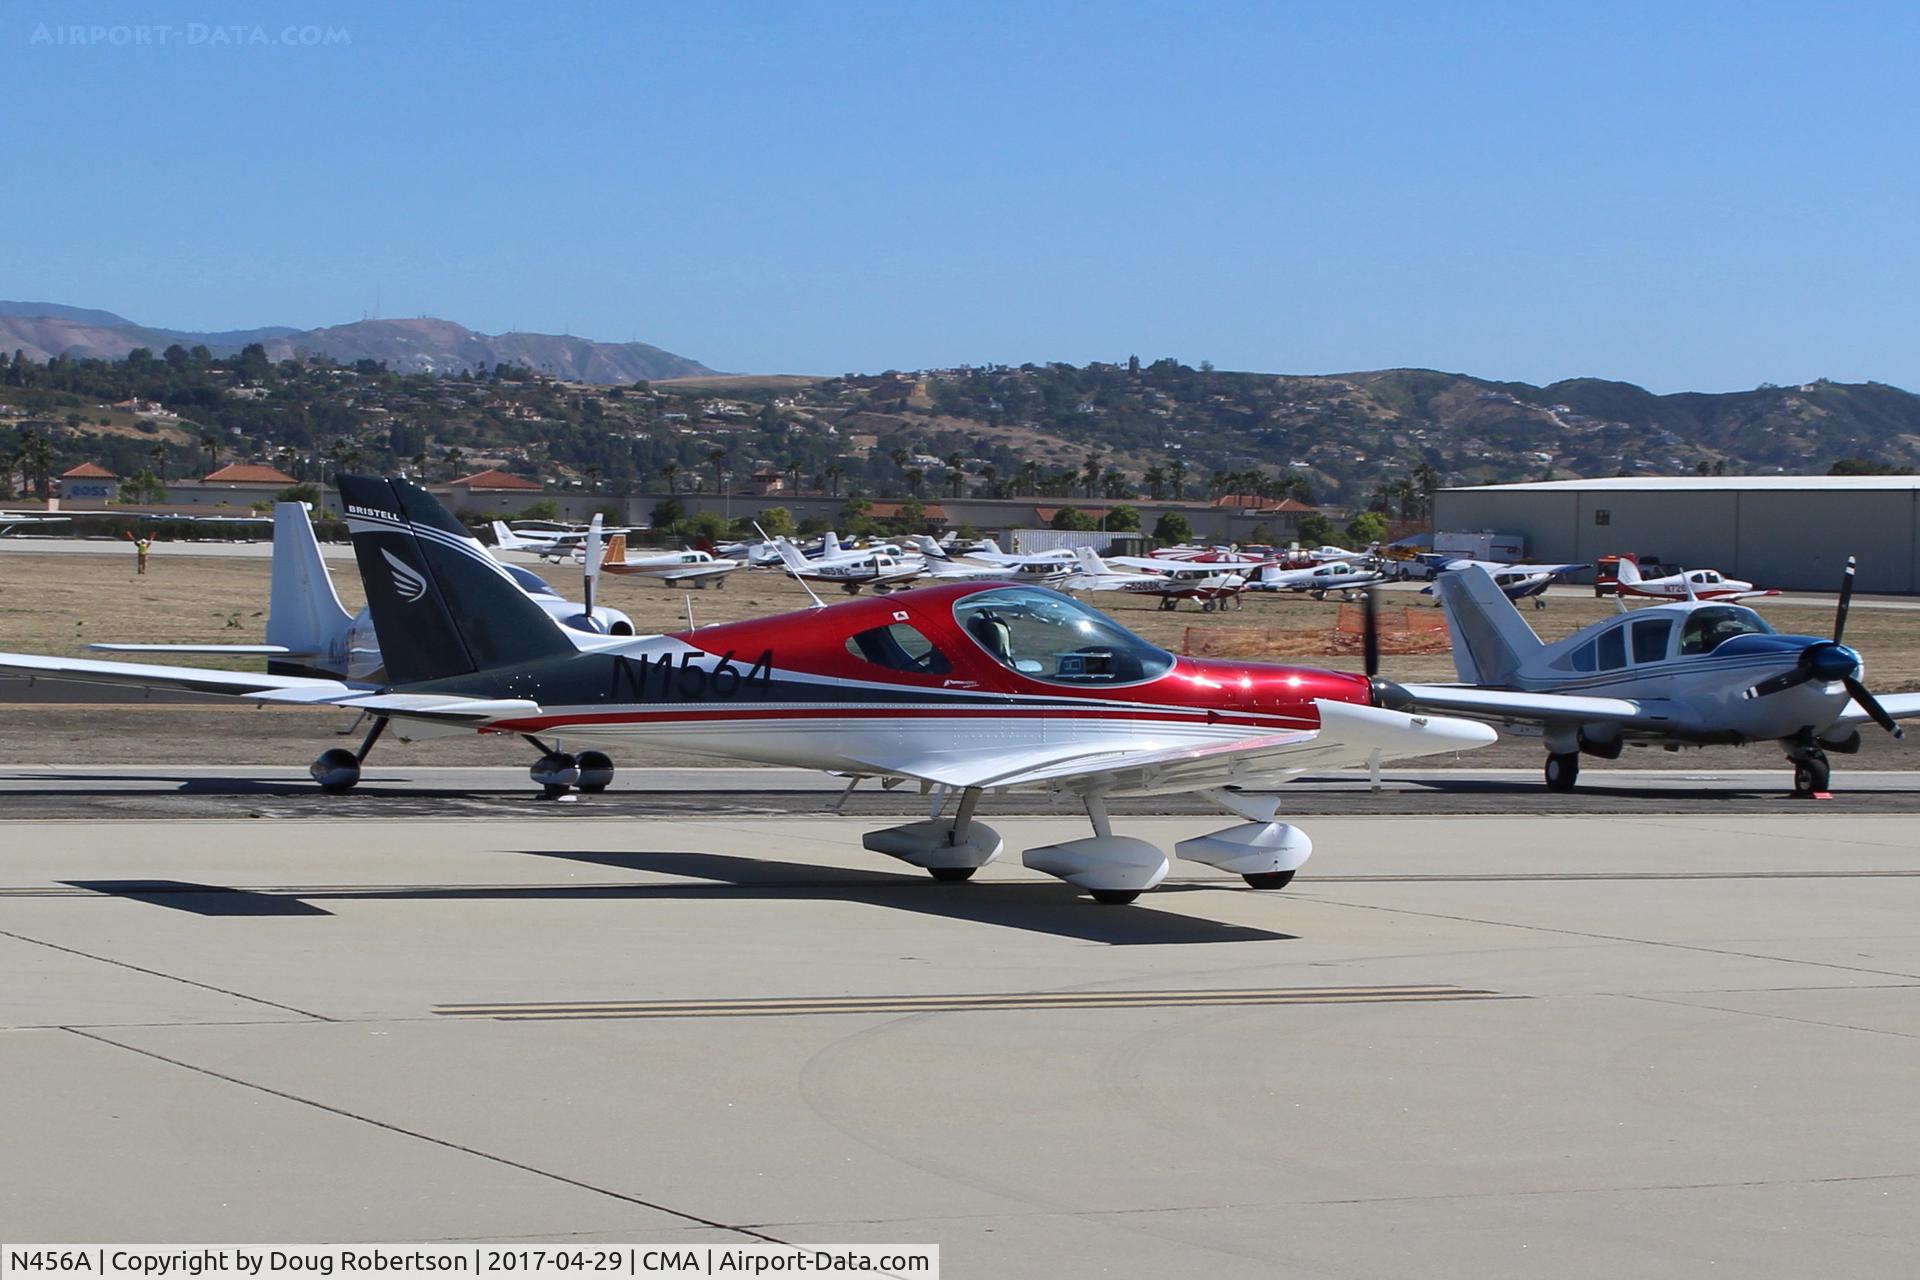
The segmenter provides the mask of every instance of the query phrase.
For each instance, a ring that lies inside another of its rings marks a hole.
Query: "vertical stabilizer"
[[[1467,683],[1509,687],[1516,681],[1526,658],[1543,646],[1540,640],[1486,570],[1476,565],[1440,576],[1433,585],[1444,610],[1459,679]]]
[[[343,607],[329,576],[304,502],[280,502],[274,508],[269,612],[264,640],[292,651],[283,658],[269,658],[269,674],[342,677],[347,674],[347,646],[352,617]]]
[[[560,626],[429,493],[405,480],[342,475],[337,480],[372,618],[391,681],[401,685],[518,665],[579,652]]]
[[[1081,570],[1089,574],[1106,574],[1111,572],[1104,560],[1089,546],[1079,546],[1074,549],[1076,560]]]

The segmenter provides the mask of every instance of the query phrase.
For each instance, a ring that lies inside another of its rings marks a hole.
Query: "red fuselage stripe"
[[[1252,717],[1227,713],[1209,713],[1205,718],[1189,713],[1079,709],[988,707],[920,708],[853,705],[804,708],[742,708],[689,705],[655,711],[588,712],[575,715],[555,715],[508,719],[495,722],[490,728],[513,732],[536,732],[557,726],[568,725],[788,719],[831,719],[838,720],[884,718],[936,719],[945,717],[1086,719],[1231,725],[1277,730],[1318,728],[1318,719],[1295,715],[1283,719],[1272,716]]]

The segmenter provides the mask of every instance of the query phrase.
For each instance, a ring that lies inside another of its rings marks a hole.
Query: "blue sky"
[[[1826,376],[1920,387],[1919,7],[1909,5],[1023,4],[103,4],[15,2],[0,13],[0,71],[7,85],[6,193],[0,200],[0,296],[94,305],[174,328],[339,323],[371,314],[442,316],[491,332],[514,328],[650,341],[724,369],[829,373],[971,362],[1175,356],[1231,368],[1314,373],[1412,364],[1538,382],[1583,375],[1623,378],[1660,390],[1723,390]],[[300,25],[346,35],[304,45]]]

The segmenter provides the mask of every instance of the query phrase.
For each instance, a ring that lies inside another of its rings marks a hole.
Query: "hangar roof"
[[[1441,491],[1459,493],[1538,492],[1664,492],[1793,491],[1850,492],[1873,491],[1907,491],[1920,489],[1920,475],[1791,476],[1772,475],[1768,476],[1676,476],[1616,477],[1530,482],[1477,486],[1453,486]]]

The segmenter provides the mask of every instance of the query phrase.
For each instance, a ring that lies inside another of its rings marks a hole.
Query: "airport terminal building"
[[[1848,555],[1858,556],[1861,591],[1920,595],[1920,475],[1894,476],[1629,477],[1524,483],[1438,490],[1434,499],[1434,529],[1447,532],[1494,531],[1523,535],[1527,560],[1591,563],[1606,555],[1629,552],[1685,567],[1712,567],[1760,586],[1796,590],[1836,590]]]

